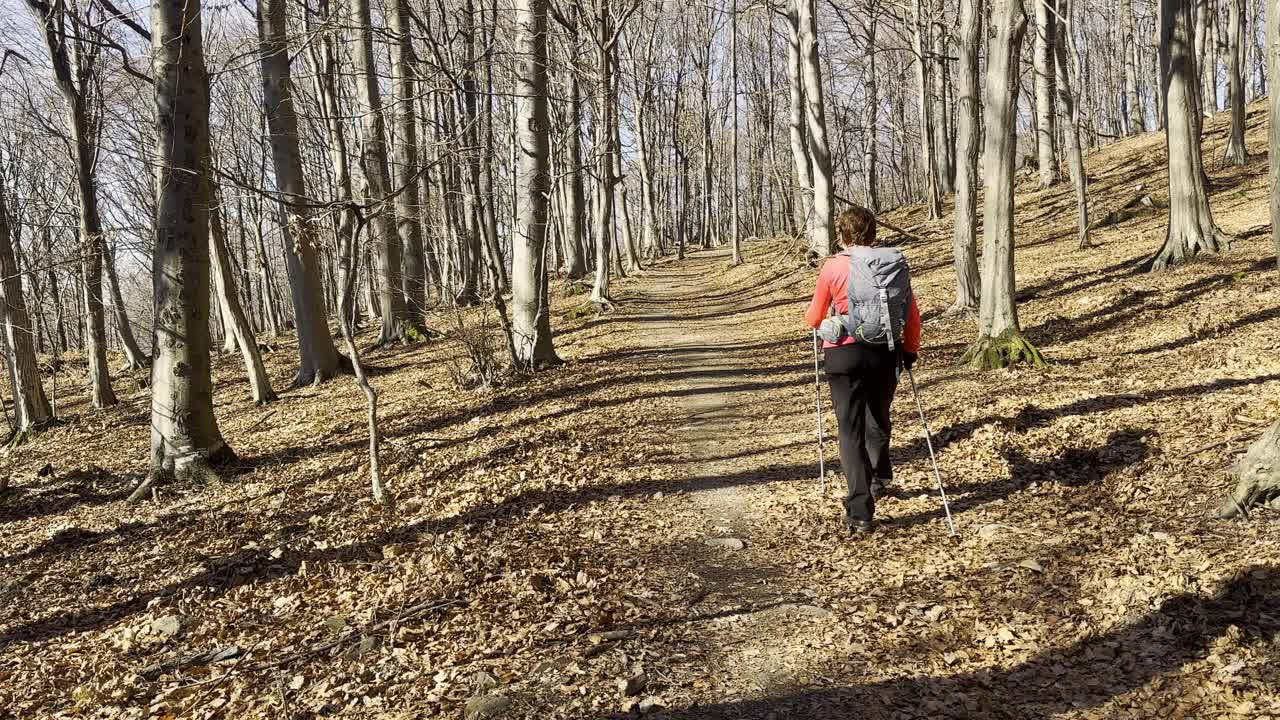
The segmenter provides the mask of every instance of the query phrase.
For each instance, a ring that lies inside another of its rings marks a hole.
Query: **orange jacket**
[[[830,307],[834,304],[836,313],[842,315],[848,313],[848,303],[849,261],[846,256],[838,255],[827,259],[820,272],[813,298],[805,314],[805,319],[810,328],[817,328],[827,316]],[[906,352],[919,353],[922,323],[919,309],[913,293],[911,299],[903,335],[903,348]],[[837,343],[823,342],[823,349],[857,342],[853,336],[849,336]]]

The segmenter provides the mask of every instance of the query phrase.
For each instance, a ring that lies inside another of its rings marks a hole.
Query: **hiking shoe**
[[[874,526],[871,521],[863,520],[855,520],[849,522],[849,530],[852,535],[857,536],[869,535],[873,532]]]
[[[892,478],[875,478],[871,481],[870,490],[873,496],[877,498],[890,496],[892,493],[891,488]]]

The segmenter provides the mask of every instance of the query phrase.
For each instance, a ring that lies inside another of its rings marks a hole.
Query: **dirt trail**
[[[768,493],[772,467],[762,449],[786,448],[799,464],[812,464],[808,482],[787,478],[787,485],[802,483],[812,499],[817,501],[816,454],[812,431],[797,433],[793,423],[778,423],[767,400],[775,400],[779,385],[795,387],[806,375],[795,366],[785,367],[786,382],[759,382],[762,361],[767,367],[780,351],[776,344],[743,343],[744,329],[739,323],[752,317],[753,306],[792,308],[799,299],[780,292],[791,284],[787,277],[747,292],[717,293],[714,278],[725,269],[729,255],[721,251],[697,254],[682,263],[651,270],[640,288],[625,301],[629,320],[644,322],[643,345],[671,364],[664,369],[679,380],[670,388],[679,405],[672,409],[674,450],[682,457],[681,473],[698,480],[688,493],[658,500],[653,510],[680,518],[682,552],[678,564],[693,584],[685,595],[687,636],[693,640],[687,650],[701,654],[706,676],[700,680],[723,699],[776,694],[804,683],[816,641],[815,628],[833,615],[814,601],[813,578],[795,572],[775,548],[788,542],[759,492]],[[799,329],[794,343],[782,343],[788,353],[807,348]],[[826,508],[833,524],[835,505]]]

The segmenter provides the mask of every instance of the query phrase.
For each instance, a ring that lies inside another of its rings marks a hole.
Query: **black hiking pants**
[[[839,429],[839,453],[848,488],[843,504],[845,522],[871,521],[875,504],[871,489],[872,479],[877,478],[886,482],[893,477],[889,453],[891,427],[890,408],[897,384],[897,354],[884,347],[873,346],[860,342],[824,350],[824,367],[830,387]]]

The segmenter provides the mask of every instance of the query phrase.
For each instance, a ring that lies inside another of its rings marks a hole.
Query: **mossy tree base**
[[[1039,368],[1048,366],[1040,352],[1024,335],[1014,330],[1009,330],[996,337],[982,336],[970,346],[962,357],[961,362],[971,368],[982,370],[1006,368],[1013,365],[1024,364]]]

